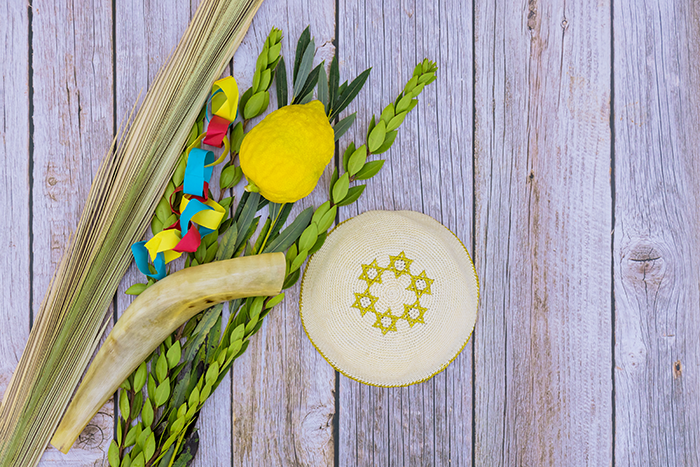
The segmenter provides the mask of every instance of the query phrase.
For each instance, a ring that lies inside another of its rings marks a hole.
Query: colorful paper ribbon
[[[172,213],[179,215],[179,219],[149,240],[134,243],[131,248],[138,268],[142,273],[157,280],[164,278],[166,274],[166,264],[180,257],[183,252],[196,252],[201,243],[201,238],[218,229],[227,211],[208,196],[208,189],[214,166],[224,161],[230,152],[230,143],[226,134],[231,123],[236,117],[238,101],[238,88],[234,77],[228,77],[218,81],[213,84],[211,103],[213,115],[206,132],[199,136],[185,151],[186,164],[183,184],[174,191],[169,201]],[[198,147],[201,143],[225,148],[221,156],[217,159],[212,151],[205,150]],[[172,204],[172,197],[181,191],[184,193],[178,211]],[[150,270],[149,259],[153,262],[155,273]]]

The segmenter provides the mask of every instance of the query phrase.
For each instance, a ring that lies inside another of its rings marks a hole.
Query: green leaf
[[[265,307],[267,309],[273,308],[276,305],[280,303],[284,299],[285,295],[285,293],[281,293],[271,298],[266,302]]]
[[[171,212],[170,205],[166,197],[162,197],[159,202],[156,208],[156,215],[163,223],[170,216]]]
[[[121,416],[126,420],[129,419],[130,411],[130,404],[126,392],[122,392],[121,394],[120,392],[119,404],[120,412]]]
[[[361,195],[365,189],[365,185],[359,185],[353,187],[349,189],[347,196],[342,201],[337,204],[339,206],[345,206],[350,204],[356,201]]]
[[[288,264],[292,264],[291,263],[296,257],[298,253],[298,249],[296,244],[293,244],[287,251],[286,256],[286,260]]]
[[[154,413],[152,403],[147,399],[144,404],[142,411],[141,417],[144,425],[148,427],[152,425],[154,417]]]
[[[303,96],[301,92],[305,85],[312,69],[312,64],[315,51],[314,39],[311,39],[305,50],[300,63],[298,69],[295,68],[294,82],[293,87],[293,93],[294,97],[293,101],[298,98]]]
[[[398,133],[396,130],[392,131],[387,132],[384,142],[381,147],[374,151],[374,154],[380,154],[385,152],[389,149],[390,149],[394,142],[397,134]]]
[[[162,383],[160,383],[156,389],[155,396],[155,403],[156,407],[159,407],[166,403],[170,394],[170,379],[166,378]]]
[[[306,228],[300,237],[299,242],[299,251],[308,250],[313,246],[317,239],[318,233],[318,229],[316,225],[312,223]]]
[[[253,90],[254,89],[250,88],[244,92],[239,101],[239,103],[238,107],[239,111],[243,117],[243,118],[247,118],[243,115],[243,111],[253,94]]]
[[[373,115],[369,124],[367,131],[367,138],[369,138],[369,136],[376,125],[376,115]]]
[[[141,449],[141,451],[144,447],[148,438],[152,433],[151,427],[147,427],[138,435],[137,440],[137,444]]]
[[[217,320],[214,325],[209,332],[205,346],[206,347],[205,362],[211,362],[215,349],[219,342],[221,334],[221,328],[222,318],[220,314]]]
[[[212,243],[206,250],[206,254],[204,259],[204,263],[209,263],[214,260],[215,257],[218,249],[218,243]]]
[[[180,362],[181,356],[181,345],[179,341],[175,341],[175,342],[168,350],[166,356],[169,368],[173,368]]]
[[[220,241],[219,248],[216,255],[216,261],[227,260],[232,258],[236,248],[236,243],[238,234],[237,227],[236,223],[232,223],[229,229],[225,232]]]
[[[145,291],[148,286],[148,284],[144,283],[136,283],[129,287],[125,292],[125,294],[132,295],[139,295],[144,291]]]
[[[337,213],[337,205],[331,208],[323,217],[318,225],[318,231],[324,233],[331,227],[335,220]]]
[[[300,271],[297,269],[288,275],[285,280],[282,289],[286,289],[293,286],[299,279],[300,275]]]
[[[156,217],[154,217],[151,222],[151,230],[154,236],[163,230],[163,225],[161,221]]]
[[[253,251],[258,252],[262,245],[262,242],[265,241],[265,238],[268,238],[268,233],[271,226],[271,218],[269,215],[263,226],[262,230],[261,230],[255,243],[253,246]]]
[[[206,249],[207,247],[205,242],[201,242],[194,254],[196,261],[197,259],[197,264],[204,264],[204,262],[206,254]]]
[[[355,176],[355,180],[363,180],[371,178],[379,172],[384,164],[385,160],[379,160],[375,161],[367,162],[362,168]]]
[[[237,166],[226,166],[222,171],[220,177],[220,189],[226,189],[235,186],[236,183],[234,183],[237,173]]]
[[[364,85],[370,73],[371,68],[364,71],[343,90],[341,90],[337,101],[334,105],[332,114],[329,119],[333,118],[345,109],[357,95]]]
[[[244,138],[244,132],[242,122],[239,121],[233,128],[231,138],[231,151],[237,153],[240,151],[240,147],[242,142]]]
[[[131,427],[127,433],[124,443],[124,447],[126,448],[131,446],[135,444],[136,442],[137,437],[140,433],[140,425],[136,425],[132,427]]]
[[[317,92],[318,100],[323,104],[325,109],[329,108],[328,107],[329,99],[329,95],[328,80],[325,69],[322,65],[319,70],[318,81],[318,85]]]
[[[348,166],[347,170],[350,176],[354,176],[365,164],[367,157],[367,146],[362,145],[351,155],[348,162]],[[380,127],[378,124],[373,133]],[[383,126],[383,121],[379,123]]]
[[[296,50],[294,66],[293,73],[294,81],[296,81],[296,76],[298,75],[298,71],[301,65],[302,58],[308,47],[310,40],[310,34],[309,25],[301,34],[298,40]]]
[[[226,356],[227,360],[232,358],[233,356],[237,354],[243,345],[243,341],[240,339],[233,341],[232,342],[229,347],[228,347]],[[245,333],[245,325],[241,324],[242,333]],[[217,380],[218,382],[218,377]]]
[[[353,124],[356,118],[356,112],[339,121],[333,128],[334,132],[334,138],[337,142],[347,131]]]
[[[329,104],[326,110],[326,114],[329,115],[329,119],[332,119],[331,114],[338,95],[339,73],[339,68],[338,63],[337,54],[335,54],[331,63],[329,74]]]
[[[396,106],[396,112],[399,113],[404,112],[402,111],[407,111],[409,106],[411,102],[411,96],[409,95],[404,95],[404,96],[400,98]]]
[[[271,82],[272,75],[270,69],[266,69],[261,73],[259,83],[257,90],[268,90],[270,86]]]
[[[313,98],[313,91],[317,84],[320,72],[324,64],[319,64],[311,71],[309,75],[300,92],[299,96],[295,97],[293,103],[304,104],[310,102]]]
[[[149,397],[152,401],[155,401],[156,385],[155,379],[154,378],[152,374],[149,374],[148,377],[147,389]]]
[[[281,42],[278,42],[278,43],[271,45],[268,51],[268,54],[267,59],[269,64],[274,63],[279,57],[280,59],[281,47],[282,46]]]
[[[131,403],[131,418],[136,419],[139,415],[141,411],[143,403],[143,392],[137,392],[134,397]]]
[[[393,103],[389,103],[385,108],[382,113],[380,117],[384,122],[388,124],[388,123],[395,115],[395,109]]]
[[[230,338],[230,342],[234,342],[234,341],[242,339],[244,335],[244,325],[240,324],[242,325],[237,326],[232,332]]]
[[[108,452],[108,460],[111,467],[120,467],[119,448],[116,441],[112,440],[109,447]]]
[[[348,163],[351,155],[355,152],[356,148],[354,142],[351,142],[347,149],[345,151],[343,157],[343,168],[346,172],[348,169]],[[336,180],[337,178],[337,172],[336,175]]]
[[[164,381],[167,376],[168,372],[168,364],[166,356],[164,353],[161,353],[157,360],[156,369],[156,375],[158,382]]]
[[[276,78],[275,82],[277,97],[278,108],[286,106],[288,102],[288,89],[286,69],[284,58],[280,56],[280,61],[277,67],[276,72]]]
[[[265,253],[280,252],[284,251],[292,245],[299,237],[309,224],[310,221],[313,215],[314,207],[309,207],[300,213],[297,217],[288,227],[283,230],[277,238],[266,246],[264,250]]]
[[[298,270],[306,259],[308,255],[309,249],[303,249],[297,256],[292,263],[290,267],[290,271],[294,271]]]
[[[323,216],[327,213],[330,208],[330,201],[326,201],[317,208],[313,215],[311,222],[314,223],[318,225]]]
[[[182,156],[173,175],[172,182],[177,187],[183,184],[186,165],[186,159]]]
[[[188,405],[191,406],[197,406],[199,403],[199,391],[200,390],[195,387],[188,399]],[[217,372],[217,376],[218,378],[218,374]]]
[[[337,204],[344,199],[348,192],[349,184],[349,176],[346,171],[339,179],[333,187],[332,194],[333,203]]]
[[[368,145],[370,152],[374,152],[377,149],[383,144],[386,133],[387,127],[386,123],[382,120],[380,120],[375,127],[371,132],[368,139]]]
[[[258,116],[263,113],[266,109],[269,103],[269,93],[266,91],[261,91],[252,95],[251,97],[245,105],[243,114],[245,119],[250,119]]]
[[[155,435],[154,433],[151,433],[147,439],[145,443],[144,450],[144,459],[149,460],[153,457],[156,448]]]
[[[411,97],[415,98],[421,93],[424,88],[426,84],[419,84],[410,92]]]
[[[339,176],[338,169],[339,168],[335,167],[331,177],[331,180],[329,186],[331,189],[332,192],[332,187],[335,185],[338,180]]]
[[[318,251],[321,248],[325,242],[328,234],[327,232],[322,232],[318,237],[317,241],[316,242],[313,247],[309,250],[309,255],[311,255]]]
[[[274,240],[282,227],[286,222],[290,214],[293,207],[294,203],[285,203],[282,207],[276,221],[270,229],[270,237],[268,241]]]
[[[220,366],[219,366],[218,362],[214,362],[208,369],[205,376],[205,380],[207,384],[209,384],[213,385],[216,381],[218,379]]]
[[[143,453],[139,453],[137,457],[131,462],[131,467],[144,467],[145,464],[144,455]]]
[[[247,233],[255,217],[255,215],[258,209],[258,203],[261,197],[259,193],[250,193],[245,201],[245,205],[242,210],[239,218],[237,222],[238,226],[238,233]],[[248,240],[244,237],[238,237],[234,251],[237,251],[242,244]]]
[[[245,327],[246,335],[250,335],[257,324],[258,322],[258,317],[254,317],[249,320]]]

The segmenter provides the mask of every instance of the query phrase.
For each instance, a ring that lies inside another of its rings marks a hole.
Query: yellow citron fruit
[[[297,201],[311,193],[334,154],[334,132],[325,113],[324,106],[320,101],[316,100],[306,104],[285,106],[269,114],[245,136],[240,149],[240,166],[250,184],[245,188],[249,191],[259,191],[262,196],[275,203],[288,203]]]

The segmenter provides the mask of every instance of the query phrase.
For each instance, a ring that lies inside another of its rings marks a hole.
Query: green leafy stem
[[[338,207],[350,205],[359,199],[365,188],[365,184],[353,185],[376,176],[386,161],[368,159],[389,150],[405,117],[418,103],[418,97],[425,87],[436,79],[437,65],[427,59],[416,65],[413,75],[395,101],[386,106],[378,119],[372,116],[364,143],[358,147],[351,141],[343,154],[341,171],[337,167],[332,174],[328,200],[316,208],[310,207],[303,210],[285,227],[294,205],[270,203],[257,193],[244,192],[232,215],[233,196],[223,196],[242,180],[242,170],[234,162],[250,120],[263,114],[269,106],[269,90],[274,80],[279,108],[288,104],[286,67],[281,52],[282,31],[272,28],[257,60],[252,86],[242,94],[239,105],[241,119],[231,130],[231,160],[223,167],[220,178],[221,197],[219,201],[229,212],[218,230],[204,237],[198,250],[187,257],[185,267],[242,256],[273,252],[286,252],[287,269],[283,290],[298,283],[304,261],[323,246],[329,231],[336,221]],[[275,296],[240,299],[229,302],[230,316],[223,330],[223,304],[216,305],[191,319],[170,336],[121,386],[118,396],[119,414],[116,437],[109,447],[108,458],[111,467],[183,467],[190,464],[196,453],[198,441],[195,425],[204,403],[216,389],[237,359],[245,352],[253,335],[259,331],[267,314],[284,299],[284,292]],[[334,121],[359,93],[370,74],[370,69],[365,70],[352,81],[339,84],[338,58],[333,59],[327,76],[323,63],[311,69],[316,47],[307,27],[298,39],[292,77],[292,105],[312,101],[315,89],[318,98],[324,105],[330,121]],[[179,220],[169,206],[177,206],[182,195],[175,189],[183,183],[186,159],[184,154],[156,210],[151,226],[154,235]],[[352,125],[357,117],[354,113],[339,120],[334,126],[336,142]],[[203,131],[205,113],[204,108],[190,134],[188,145]],[[138,295],[155,282],[151,278],[148,283],[132,285],[125,293]],[[263,215],[258,213],[267,206],[268,210],[256,240],[252,241]]]

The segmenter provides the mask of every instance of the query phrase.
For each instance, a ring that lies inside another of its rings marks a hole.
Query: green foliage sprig
[[[283,292],[275,296],[240,299],[229,302],[230,316],[222,332],[222,304],[217,305],[192,318],[169,337],[121,386],[118,397],[119,414],[116,439],[110,445],[108,456],[111,467],[183,467],[189,465],[196,453],[199,438],[194,427],[204,403],[216,389],[239,356],[245,352],[253,335],[260,329],[266,316],[286,296]],[[185,267],[246,255],[274,252],[286,252],[287,272],[283,288],[287,289],[298,282],[304,260],[322,247],[337,216],[338,207],[353,204],[362,194],[366,185],[351,186],[355,181],[371,179],[383,167],[384,160],[367,161],[371,156],[387,151],[394,142],[398,129],[407,115],[418,103],[417,98],[425,86],[435,80],[436,65],[427,59],[416,66],[413,75],[395,101],[386,106],[378,120],[373,115],[364,143],[358,147],[352,141],[343,153],[342,173],[336,168],[331,178],[329,199],[316,208],[306,208],[286,227],[293,205],[270,203],[257,193],[244,192],[233,213],[228,215],[218,230],[204,237],[198,250],[188,255]],[[272,28],[256,63],[253,86],[244,93],[239,104],[242,118],[233,128],[231,138],[232,160],[224,166],[220,179],[221,194],[241,181],[240,167],[233,164],[249,120],[262,114],[269,105],[269,88],[274,79],[279,107],[287,105],[287,75],[284,59],[281,54],[281,30]],[[340,84],[337,57],[332,60],[328,77],[322,64],[311,70],[315,46],[307,27],[298,41],[293,71],[293,104],[311,101],[315,88],[331,122],[342,112],[357,95],[367,80],[371,69],[364,71],[351,82]],[[175,189],[184,181],[184,155],[156,210],[152,224],[154,234],[173,224],[178,217],[170,211],[170,202],[177,206],[180,195]],[[340,120],[334,127],[336,141],[351,127],[356,117],[354,113]],[[190,135],[190,144],[202,132],[204,116],[202,112]],[[155,281],[150,280],[145,284],[134,284],[126,293],[138,295]],[[225,197],[219,201],[228,211],[233,205],[234,197]],[[261,229],[253,242],[263,216],[258,214],[266,205],[268,209]]]

